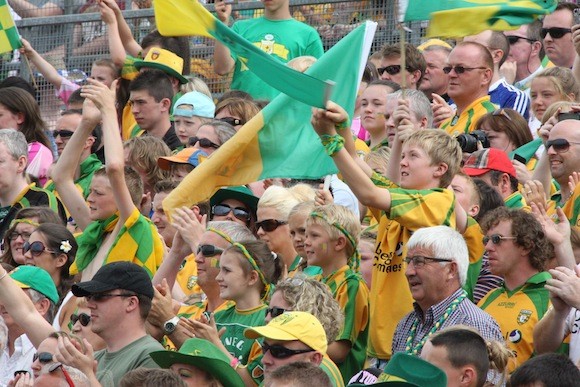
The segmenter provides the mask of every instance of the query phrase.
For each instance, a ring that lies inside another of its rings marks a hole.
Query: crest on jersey
[[[526,323],[530,318],[533,313],[531,310],[529,310],[521,309],[517,317],[517,323],[521,325]]]

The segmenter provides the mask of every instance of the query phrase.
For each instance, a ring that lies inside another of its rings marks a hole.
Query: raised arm
[[[217,41],[215,43],[213,59],[214,71],[219,75],[225,75],[231,72],[234,68],[235,62],[231,55],[229,48]],[[232,9],[231,5],[227,4],[223,1],[219,1],[215,3],[215,8],[218,19],[228,26]]]
[[[62,82],[63,77],[58,73],[56,69],[37,52],[30,44],[26,39],[22,38],[21,41],[23,46],[20,50],[21,54],[24,54],[28,59],[37,69],[44,77],[47,81],[54,85],[58,89],[60,89]]]
[[[135,57],[139,57],[142,51],[142,48],[139,44],[134,38],[130,28],[123,16],[121,11],[117,3],[113,0],[101,0],[109,8],[113,10],[116,18],[118,31],[121,40],[125,50],[128,54]]]
[[[63,15],[63,10],[60,6],[55,3],[50,1],[46,3],[41,7],[39,7],[28,1],[24,0],[9,0],[9,4],[16,13],[23,18],[42,17]]]
[[[102,21],[107,25],[108,33],[108,41],[111,58],[118,68],[122,68],[125,61],[126,55],[125,49],[120,35],[118,22],[114,10],[108,6],[106,2],[102,1],[98,3]]]

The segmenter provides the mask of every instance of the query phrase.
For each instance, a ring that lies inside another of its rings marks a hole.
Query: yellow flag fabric
[[[8,52],[22,47],[21,41],[16,27],[13,20],[6,0],[0,0],[0,53]]]

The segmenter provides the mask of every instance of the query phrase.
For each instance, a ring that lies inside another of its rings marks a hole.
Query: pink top
[[[28,144],[28,164],[26,172],[39,179],[39,186],[43,187],[48,179],[48,171],[53,162],[53,155],[51,150],[39,142],[33,142]]]

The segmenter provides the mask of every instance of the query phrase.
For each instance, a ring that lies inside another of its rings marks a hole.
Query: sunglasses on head
[[[243,125],[246,123],[240,119],[232,117],[224,117],[219,119],[220,121],[225,122],[233,126]]]
[[[265,311],[265,315],[266,317],[269,313],[270,314],[272,318],[278,317],[279,316],[287,311],[287,310],[282,308],[276,307],[270,307],[272,308],[267,308]]]
[[[516,239],[516,237],[509,237],[503,236],[499,234],[491,234],[493,235],[483,237],[483,244],[486,245],[491,239],[491,241],[494,245],[498,245],[502,243],[503,239],[504,240]]]
[[[19,236],[20,237],[25,241],[27,241],[30,237],[31,233],[27,232],[20,232],[14,231],[9,235],[8,239],[12,241],[16,240]]]
[[[295,350],[289,349],[281,345],[270,345],[265,342],[262,345],[262,351],[264,355],[269,351],[272,357],[278,359],[283,359],[288,358],[297,354],[312,352],[315,350],[309,349]]]
[[[53,354],[52,354],[48,352],[38,352],[40,353],[35,353],[33,356],[33,361],[34,363],[37,359],[41,364],[47,364],[53,362]]]
[[[563,153],[568,151],[569,149],[571,144],[580,144],[580,142],[572,142],[562,138],[558,139],[556,139],[547,141],[545,145],[546,150],[549,150],[552,146],[554,150],[554,151],[558,153]]]
[[[206,244],[204,245],[199,245],[197,250],[197,254],[201,254],[205,257],[213,257],[217,255],[221,255],[222,254],[224,250],[216,247],[217,246],[211,245]]]
[[[501,116],[506,118],[510,121],[512,121],[512,119],[509,114],[504,110],[506,109],[497,109],[491,114],[494,116]]]
[[[572,32],[573,31],[569,28],[554,27],[550,28],[542,28],[540,32],[540,35],[542,39],[543,39],[547,36],[548,32],[553,39],[557,39],[561,38],[565,35]]]
[[[23,246],[23,253],[30,251],[31,255],[35,257],[39,256],[44,252],[46,251],[54,255],[54,251],[47,249],[45,245],[41,241],[37,241],[30,243],[26,241]]]
[[[206,138],[199,138],[196,136],[194,137],[190,137],[188,142],[188,146],[193,146],[199,142],[201,148],[212,148],[217,149],[221,146],[217,144]]]
[[[507,39],[510,45],[516,44],[520,39],[525,40],[531,43],[535,42],[535,40],[527,38],[528,37],[518,36],[506,36]]]
[[[383,75],[384,72],[386,72],[390,75],[395,75],[399,73],[400,73],[402,66],[400,65],[391,65],[389,66],[381,67],[377,68],[379,75]],[[407,66],[406,69],[407,71],[411,71],[410,67]]]
[[[274,219],[268,219],[260,222],[256,222],[256,227],[257,229],[261,228],[266,232],[270,232],[275,231],[279,226],[287,224],[287,221],[281,221]]]
[[[212,212],[213,215],[221,216],[225,216],[232,212],[233,212],[234,216],[242,221],[246,221],[250,220],[250,214],[245,208],[239,207],[232,208],[232,207],[226,204],[213,205]]]
[[[85,313],[81,313],[79,314],[72,314],[70,317],[70,321],[72,325],[76,324],[77,321],[79,321],[81,325],[85,327],[89,324],[91,319],[90,315],[89,315]]]
[[[488,69],[485,67],[466,67],[458,65],[456,66],[447,66],[443,68],[443,72],[446,74],[450,74],[453,69],[457,75],[459,75],[464,73],[467,71],[471,71],[477,69]]]
[[[52,133],[54,138],[58,137],[59,136],[62,138],[71,138],[74,132],[69,130],[63,129],[61,130],[53,130]]]

